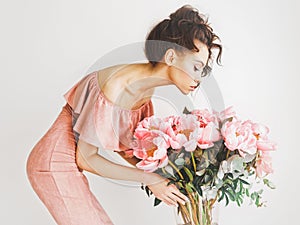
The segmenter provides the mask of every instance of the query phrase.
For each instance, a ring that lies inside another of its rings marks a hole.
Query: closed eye
[[[194,66],[194,70],[195,72],[202,71],[202,68],[199,66]]]

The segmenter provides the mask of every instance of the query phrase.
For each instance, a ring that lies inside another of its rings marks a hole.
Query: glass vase
[[[191,193],[188,197],[189,197],[189,201],[184,205],[180,204],[175,209],[175,215],[176,225],[217,225],[217,224],[213,219],[213,208],[215,200],[203,200],[201,196],[196,192],[195,193]]]

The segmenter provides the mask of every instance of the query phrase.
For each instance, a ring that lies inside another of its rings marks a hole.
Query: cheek
[[[183,63],[182,64],[178,64],[173,66],[172,69],[172,76],[171,80],[176,83],[180,82],[184,82],[185,83],[193,81],[192,75],[191,77],[192,72],[188,70],[188,66]]]
[[[189,86],[192,81],[191,77],[185,72],[181,70],[178,70],[177,75],[176,73],[175,83],[180,86],[187,86],[187,85]]]
[[[178,64],[178,68],[181,72],[183,76],[187,79],[188,79],[188,78],[193,80],[193,78],[192,78],[194,73],[193,68],[192,64],[191,66],[190,63],[186,62],[188,63],[183,63],[179,65]],[[185,62],[188,60],[183,60],[183,62]]]
[[[178,69],[182,71],[183,72],[188,73],[192,72],[190,71],[190,67],[186,62],[185,64],[186,60],[183,60],[182,63],[181,63],[178,65]]]
[[[189,82],[193,80],[191,76],[186,72],[182,72],[181,76],[182,78],[182,80]]]
[[[182,68],[184,69],[178,70],[179,71],[178,73],[180,77],[181,80],[184,81],[189,82],[193,80],[192,76],[191,76],[192,74],[193,73],[186,68]]]

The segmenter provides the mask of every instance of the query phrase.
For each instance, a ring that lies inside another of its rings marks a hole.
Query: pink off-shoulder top
[[[97,70],[85,76],[66,93],[64,97],[72,109],[73,129],[76,140],[82,140],[100,148],[108,149],[116,151],[122,151],[130,150],[133,142],[133,134],[138,122],[149,116],[153,115],[153,108],[152,101],[150,100],[137,109],[133,110],[126,109],[116,105],[113,103],[105,96],[100,87],[97,75]]]

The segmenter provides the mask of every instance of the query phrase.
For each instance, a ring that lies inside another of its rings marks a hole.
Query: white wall
[[[299,86],[298,57],[300,35],[299,30],[299,18],[296,14],[300,9],[298,0],[288,0],[284,1],[272,0],[259,1],[231,0],[222,1],[210,0],[187,1],[171,0],[136,1],[56,0],[49,1],[39,0],[11,0],[0,2],[0,25],[1,29],[0,44],[1,74],[0,78],[1,108],[0,112],[1,170],[0,212],[1,224],[27,225],[54,224],[53,220],[30,187],[25,175],[25,159],[36,142],[51,125],[64,103],[62,96],[85,72],[96,60],[106,53],[120,46],[143,40],[150,27],[187,2],[208,14],[215,31],[221,38],[224,46],[223,67],[215,67],[214,76],[222,92],[226,105],[234,105],[243,117],[263,122],[271,128],[271,137],[279,143],[279,150],[274,154],[274,164],[275,174],[271,176],[277,187],[276,191],[267,191],[265,197],[268,202],[268,207],[260,209],[245,205],[241,208],[233,206],[219,209],[219,225],[251,225],[255,224],[268,225],[298,224],[297,217],[299,175],[299,153],[297,139],[299,120]],[[88,174],[92,188],[100,201],[116,225],[174,225],[173,210],[166,206],[152,207],[152,200],[147,198],[144,192],[138,188],[111,182],[99,177]]]

